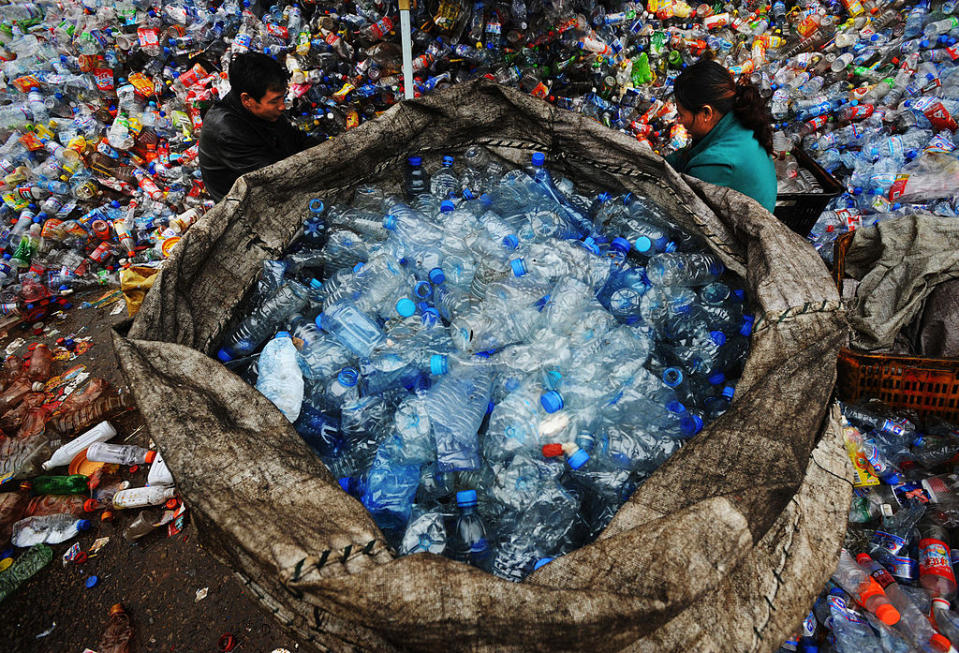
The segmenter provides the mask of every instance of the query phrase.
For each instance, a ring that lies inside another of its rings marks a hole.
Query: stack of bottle
[[[109,281],[118,265],[164,258],[208,203],[196,163],[196,142],[206,109],[229,91],[228,62],[235,53],[262,51],[281,60],[290,72],[289,115],[299,127],[322,139],[335,136],[379,114],[403,96],[397,7],[391,3],[279,3],[261,8],[249,2],[180,0],[156,7],[144,2],[66,4],[48,1],[0,5],[3,86],[0,91],[0,164],[3,174],[0,245],[10,257],[0,267],[0,303],[8,310],[31,311],[39,290],[48,297],[85,283]],[[417,94],[485,76],[625,132],[664,154],[690,143],[670,96],[674,77],[708,51],[738,76],[750,79],[767,98],[776,127],[774,140],[783,192],[816,193],[817,181],[788,154],[801,145],[847,187],[815,226],[811,238],[828,259],[832,239],[843,231],[919,209],[955,216],[957,79],[954,75],[959,28],[953,0],[806,2],[688,4],[682,0],[597,3],[444,0],[436,5],[413,3],[413,84]],[[17,304],[20,276],[31,285]]]
[[[509,169],[482,147],[470,147],[459,157],[447,156],[431,175],[419,157],[408,158],[401,197],[376,186],[360,186],[350,206],[311,202],[302,239],[283,260],[265,262],[253,307],[226,336],[218,356],[271,400],[342,483],[368,509],[400,555],[428,551],[473,563],[502,577],[519,581],[543,560],[563,554],[595,538],[640,482],[709,421],[727,410],[746,354],[753,321],[740,286],[699,240],[682,231],[658,204],[637,195],[581,194],[569,179],[553,179],[538,152],[526,169]]]
[[[856,468],[857,477],[846,540],[837,569],[799,631],[779,651],[811,651],[826,650],[867,652],[876,651],[954,651],[959,641],[959,612],[955,611],[956,589],[955,567],[959,564],[956,529],[959,524],[959,477],[953,472],[959,448],[959,427],[930,417],[921,431],[915,418],[890,410],[878,403],[843,405],[845,445]]]

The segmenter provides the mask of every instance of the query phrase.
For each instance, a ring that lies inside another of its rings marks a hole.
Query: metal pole
[[[410,0],[398,0],[400,12],[402,52],[403,62],[404,88],[404,95],[405,99],[410,99],[414,98],[413,83],[412,49],[411,36],[410,11]]]

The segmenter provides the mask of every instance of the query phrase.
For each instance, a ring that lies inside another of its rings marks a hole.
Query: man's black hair
[[[237,54],[231,61],[229,72],[230,89],[238,95],[244,92],[256,101],[261,101],[267,91],[282,92],[286,90],[288,83],[288,73],[282,65],[272,58],[262,53],[252,52]]]

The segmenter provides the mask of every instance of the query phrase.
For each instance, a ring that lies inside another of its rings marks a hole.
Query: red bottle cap
[[[151,450],[149,451],[148,451],[145,457],[145,462],[148,463],[153,463],[156,458],[158,452]]]
[[[556,443],[550,443],[552,444],[547,444],[542,447],[542,452],[545,457],[554,457],[559,456],[563,454],[562,444]]]

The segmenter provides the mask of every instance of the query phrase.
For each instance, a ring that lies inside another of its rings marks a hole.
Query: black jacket
[[[210,109],[205,116],[199,140],[199,163],[205,185],[212,198],[218,202],[228,193],[236,179],[242,175],[274,163],[319,143],[304,132],[296,128],[284,117],[272,123],[255,117],[243,107],[236,93],[230,92]]]

